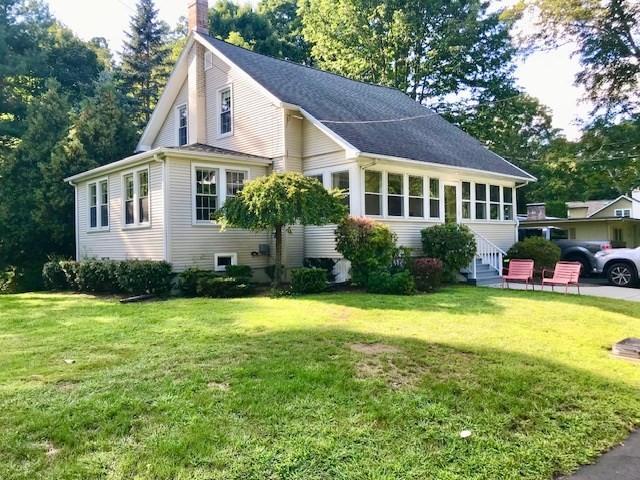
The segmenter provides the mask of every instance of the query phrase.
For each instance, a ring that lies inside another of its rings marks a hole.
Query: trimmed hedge
[[[412,295],[416,293],[416,287],[413,277],[409,271],[402,271],[395,273],[391,273],[385,270],[381,271],[370,273],[368,279],[367,291],[370,293],[387,294],[404,295]]]
[[[241,278],[249,280],[251,279],[253,274],[251,266],[245,265],[226,265],[226,275],[230,277]]]
[[[104,293],[156,294],[163,295],[170,292],[172,278],[171,265],[166,262],[132,260],[128,261],[94,260],[85,260],[80,262],[68,261],[55,261],[47,262],[42,270],[42,276],[49,289],[60,290],[68,289],[85,292]]]
[[[327,270],[320,268],[297,268],[291,270],[291,288],[293,293],[303,294],[312,293],[319,293],[325,290],[327,286]]]
[[[216,298],[234,298],[248,295],[253,292],[253,286],[244,279],[229,277],[225,277],[210,275],[203,275],[198,279],[197,288],[197,295],[202,296]]]
[[[441,286],[443,274],[443,264],[441,260],[434,258],[415,258],[411,265],[411,271],[418,291],[424,292],[428,292],[436,290]]]
[[[194,297],[198,295],[197,289],[200,278],[211,276],[215,276],[213,272],[199,269],[197,268],[189,268],[178,274],[178,286],[179,288],[185,296]]]

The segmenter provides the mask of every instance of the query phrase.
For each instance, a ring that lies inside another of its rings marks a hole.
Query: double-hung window
[[[489,191],[491,196],[489,197],[490,203],[490,220],[500,220],[500,186],[490,185]]]
[[[104,179],[88,184],[89,216],[89,229],[107,229],[109,226],[109,203],[108,180]]]
[[[232,101],[232,91],[231,87],[227,87],[219,90],[219,136],[228,135],[232,134],[233,128]]]
[[[320,184],[323,184],[323,175],[321,174],[316,174],[312,175],[305,175],[309,178],[315,179],[316,180],[320,182]]]
[[[247,180],[247,171],[227,170],[226,173],[226,197],[229,198],[234,197],[243,189],[245,181]]]
[[[409,217],[424,217],[424,178],[420,176],[409,176]]]
[[[476,195],[475,214],[476,212],[475,218],[478,220],[483,220],[487,219],[487,185],[485,184],[475,183],[475,190]]]
[[[195,167],[195,222],[207,223],[211,222],[218,206],[218,189],[217,184],[218,170],[214,168],[204,167]]]
[[[149,173],[148,167],[145,167],[123,175],[124,203],[124,210],[123,214],[125,227],[147,226],[150,224],[150,196]]]
[[[378,216],[382,215],[382,173],[377,171],[365,171],[365,215],[371,215]]]
[[[430,218],[440,218],[440,183],[439,179],[431,178],[429,184],[429,196]]]
[[[622,218],[626,218],[630,217],[631,211],[630,209],[615,209],[614,213],[615,215],[615,217]]]
[[[388,196],[387,200],[388,214],[390,216],[394,216],[399,217],[404,216],[404,176],[401,174],[396,174],[388,173],[388,186],[387,190]]]
[[[471,201],[471,182],[462,182],[462,219],[471,219],[471,208],[472,210]]]
[[[503,220],[508,221],[514,220],[513,192],[513,188],[509,187],[503,187]]]
[[[178,107],[177,111],[178,123],[178,146],[185,146],[188,142],[188,113],[186,104]]]
[[[349,171],[333,172],[332,175],[332,188],[342,190],[344,194],[343,202],[348,208],[350,205],[350,180]]]

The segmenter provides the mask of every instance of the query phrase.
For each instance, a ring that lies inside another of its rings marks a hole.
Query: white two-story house
[[[191,266],[222,271],[228,263],[247,264],[259,270],[272,263],[272,232],[257,233],[234,229],[223,231],[211,219],[211,214],[248,181],[273,172],[296,171],[316,178],[328,188],[337,187],[347,191],[351,215],[372,217],[388,224],[398,234],[399,244],[420,251],[422,229],[447,221],[465,223],[476,233],[483,261],[511,246],[517,240],[516,189],[535,178],[490,151],[474,139],[398,90],[350,80],[341,76],[252,52],[208,36],[207,0],[189,0],[189,38],[133,156],[68,178],[76,193],[76,249],[78,258],[140,259],[167,260],[177,272]],[[297,227],[287,234],[284,261],[288,267],[301,265],[305,258],[340,258],[335,250],[334,226]]]

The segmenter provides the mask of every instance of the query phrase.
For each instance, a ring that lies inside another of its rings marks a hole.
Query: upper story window
[[[631,210],[629,209],[615,209],[615,217],[624,218],[629,218],[631,215]]]
[[[218,170],[214,168],[204,167],[195,167],[195,221],[207,223],[211,222],[218,206],[218,188],[217,184],[218,174]]]
[[[219,135],[228,135],[232,134],[233,130],[232,98],[232,90],[230,86],[219,90]]]
[[[178,146],[185,146],[188,142],[188,116],[187,105],[182,105],[177,108],[178,124]]]
[[[377,171],[365,171],[365,215],[371,215],[378,216],[382,215],[382,173]]]
[[[89,208],[89,229],[105,229],[109,227],[109,204],[108,181],[109,180],[106,179],[88,184]]]
[[[332,188],[337,189],[343,190],[345,195],[343,199],[344,204],[349,208],[350,202],[350,182],[349,171],[333,172],[332,175]]]
[[[124,227],[144,226],[148,226],[150,222],[150,201],[149,170],[145,167],[123,175],[124,203]]]
[[[212,68],[213,68],[213,53],[209,51],[206,51],[204,55],[204,70],[206,71]]]

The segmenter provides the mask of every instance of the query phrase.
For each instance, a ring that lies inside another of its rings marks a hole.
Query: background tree
[[[263,0],[258,5],[258,12],[265,17],[270,24],[276,37],[279,39],[279,51],[276,56],[299,63],[310,65],[314,63],[311,54],[311,47],[309,43],[305,38],[302,31],[303,26],[302,22],[301,9],[297,0]]]
[[[579,57],[582,69],[576,76],[577,83],[585,87],[588,100],[592,101],[597,109],[608,117],[612,117],[618,114],[631,114],[640,112],[640,3],[636,0],[520,0],[516,6],[509,11],[509,15],[521,18],[526,11],[534,18],[535,29],[528,28],[524,40],[535,46],[552,48],[570,41],[574,41],[577,47],[575,52]]]
[[[309,178],[297,173],[282,173],[262,177],[247,183],[237,196],[228,200],[218,214],[217,218],[224,227],[234,227],[259,231],[273,231],[275,235],[275,264],[274,287],[278,287],[281,282],[282,246],[284,229],[292,225],[322,225],[339,222],[346,214],[346,207],[343,201],[343,195],[339,190],[327,191],[317,180]]]
[[[139,0],[135,15],[131,17],[130,30],[127,35],[122,56],[122,64],[119,72],[122,83],[122,88],[126,93],[131,104],[134,121],[140,132],[148,122],[170,72],[167,62],[169,51],[167,40],[169,29],[167,24],[158,19],[158,11],[155,7],[153,0]]]

